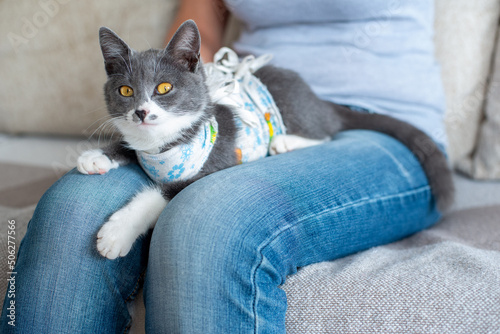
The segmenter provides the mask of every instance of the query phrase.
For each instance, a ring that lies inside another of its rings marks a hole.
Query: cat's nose
[[[148,110],[140,109],[139,109],[135,111],[135,115],[142,121],[144,121],[145,118],[149,112]]]

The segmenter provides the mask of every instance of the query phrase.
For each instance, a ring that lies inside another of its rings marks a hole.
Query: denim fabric
[[[54,184],[40,200],[20,246],[16,266],[16,324],[15,328],[8,325],[4,305],[0,327],[0,333],[66,333],[122,333],[130,321],[126,302],[131,300],[144,277],[148,256],[149,242],[137,241],[126,258],[120,258],[116,261],[107,260],[98,253],[96,247],[97,233],[107,217],[123,205],[144,185],[150,181],[139,166],[131,165],[126,167],[117,169],[104,176],[91,177],[81,174],[74,169]],[[142,239],[149,241],[149,236]]]
[[[130,254],[118,260],[108,260],[99,256],[95,249],[96,233],[107,217],[121,206],[149,179],[136,165],[125,166],[102,176],[84,176],[71,172],[54,185],[40,202],[21,246],[17,268],[17,329],[22,333],[117,333],[125,331],[130,321],[125,304],[136,291],[148,262],[145,284],[146,324],[148,333],[285,333],[286,296],[279,286],[300,267],[322,261],[328,261],[400,239],[431,225],[439,219],[426,177],[414,156],[399,142],[385,135],[369,131],[354,130],[341,133],[326,144],[248,163],[213,174],[189,186],[170,202],[154,229],[147,259],[148,237],[136,242]],[[0,331],[8,333],[4,309]]]

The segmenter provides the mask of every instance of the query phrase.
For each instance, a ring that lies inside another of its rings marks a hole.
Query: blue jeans
[[[300,267],[323,261],[329,261],[408,236],[433,224],[439,219],[426,177],[415,157],[399,142],[385,135],[369,131],[354,130],[341,133],[328,143],[224,170],[204,178],[185,189],[170,202],[160,218],[152,234],[139,239],[126,257],[113,260],[104,259],[96,251],[96,233],[107,218],[130,199],[137,190],[150,181],[137,165],[124,166],[105,175],[85,176],[73,170],[57,182],[41,199],[21,245],[16,268],[16,328],[19,333],[123,333],[131,323],[126,303],[132,299],[143,281],[145,289],[146,325],[148,333],[285,333],[286,296],[279,286]],[[7,324],[5,303],[0,328],[3,334],[15,329]]]

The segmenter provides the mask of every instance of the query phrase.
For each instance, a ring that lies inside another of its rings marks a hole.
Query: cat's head
[[[155,49],[139,52],[132,49],[110,29],[102,27],[99,32],[100,43],[108,79],[105,85],[105,97],[108,109],[115,125],[131,148],[136,150],[153,151],[165,145],[176,141],[207,118],[205,110],[209,100],[208,90],[205,84],[205,77],[200,58],[200,35],[196,24],[190,20],[182,24],[164,49]]]

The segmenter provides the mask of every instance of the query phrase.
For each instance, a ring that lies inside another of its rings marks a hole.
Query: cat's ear
[[[201,40],[199,31],[194,21],[192,20],[187,20],[178,29],[166,47],[165,50],[176,62],[190,71],[195,72],[198,68],[200,61],[200,50]]]
[[[108,75],[115,73],[120,70],[121,67],[127,67],[129,62],[129,58],[133,51],[121,38],[110,29],[102,26],[99,30],[99,40],[105,64],[105,68]]]

